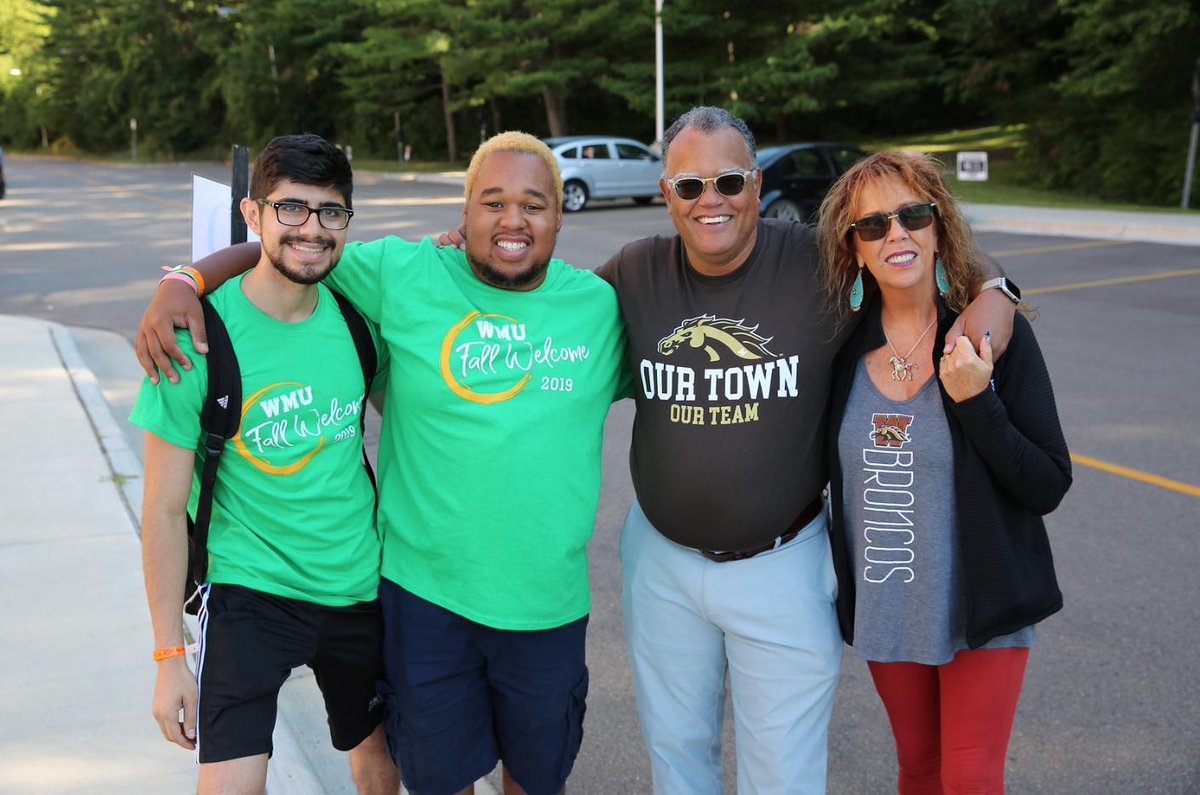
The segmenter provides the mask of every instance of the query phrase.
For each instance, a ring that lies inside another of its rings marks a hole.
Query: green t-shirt
[[[543,284],[528,292],[501,290],[477,280],[462,251],[390,237],[368,243],[348,245],[329,282],[380,326],[392,361],[379,450],[379,523],[384,537],[383,576],[422,598],[476,622],[499,629],[546,629],[576,620],[589,612],[586,545],[592,533],[600,486],[602,429],[611,401],[628,394],[624,331],[613,289],[592,273],[552,260]]]
[[[296,323],[278,321],[257,309],[242,292],[240,277],[217,290],[209,298],[225,322],[237,356],[242,378],[242,421],[237,435],[226,443],[215,485],[208,543],[210,582],[238,585],[328,606],[343,606],[377,597],[381,544],[373,518],[374,492],[362,462],[360,414],[364,407],[362,371],[350,333],[331,293],[320,284],[318,303],[311,317]],[[207,387],[207,358],[195,353],[187,333],[180,331],[176,338],[193,363],[191,371],[179,370],[180,383],[143,384],[129,421],[179,447],[197,449],[200,438],[199,416]],[[188,511],[195,515],[203,457],[198,453]],[[387,358],[378,343],[381,371]]]

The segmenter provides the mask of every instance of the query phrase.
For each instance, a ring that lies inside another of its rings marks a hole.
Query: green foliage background
[[[413,146],[416,159],[462,159],[486,134],[520,128],[540,135],[605,132],[648,140],[654,137],[654,0],[340,0],[0,0],[0,142],[16,148],[109,153],[128,147],[130,118],[138,118],[140,150],[158,158],[218,153],[235,141],[257,147],[276,134],[309,130],[354,147],[357,154],[394,157],[398,138]],[[747,119],[763,143],[825,138],[868,140],[992,124],[1022,124],[1023,140],[1009,155],[1022,181],[1127,201],[1171,205],[1180,193],[1192,108],[1191,75],[1200,51],[1200,0],[664,0],[666,115],[670,119],[695,104],[721,104]]]

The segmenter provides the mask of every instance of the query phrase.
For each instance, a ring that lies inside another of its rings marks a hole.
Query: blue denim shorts
[[[500,760],[510,775],[529,795],[554,795],[562,790],[580,747],[588,679],[585,657],[586,617],[548,630],[501,630],[478,624],[415,595],[384,578],[379,589],[384,618],[384,655],[385,681],[381,684],[389,749],[412,795],[450,795],[490,772]]]

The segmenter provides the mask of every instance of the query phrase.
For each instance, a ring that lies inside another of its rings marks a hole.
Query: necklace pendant
[[[892,368],[891,377],[892,381],[903,381],[907,380],[911,381],[914,377],[913,372],[917,366],[906,358],[902,357],[894,356],[888,360]]]

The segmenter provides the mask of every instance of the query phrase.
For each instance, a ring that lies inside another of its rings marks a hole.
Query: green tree
[[[352,103],[342,93],[339,79],[342,47],[363,42],[362,31],[376,23],[377,16],[370,7],[360,3],[342,4],[334,8],[322,0],[277,0],[273,2],[248,2],[227,7],[224,18],[224,45],[219,54],[219,92],[228,108],[227,133],[238,141],[257,142],[285,133],[312,132],[337,141],[342,130],[355,127],[349,113]]]
[[[44,18],[45,8],[33,0],[0,0],[0,141],[14,141],[24,145],[32,145],[41,129],[37,120],[38,90],[41,74],[37,68],[37,57],[49,28]]]
[[[1037,117],[1030,125],[1028,156],[1032,172],[1049,185],[1087,191],[1106,198],[1173,204],[1181,193],[1191,106],[1190,90],[1193,65],[1200,52],[1200,3],[1187,0],[1161,0],[1149,4],[1132,0],[1077,0],[1061,4],[1070,22],[1060,43],[1066,66],[1051,86],[1059,102],[1053,112]]]
[[[170,153],[190,151],[208,142],[219,128],[222,110],[206,97],[205,87],[212,78],[214,59],[197,44],[203,30],[214,18],[209,7],[189,0],[42,0],[42,19],[47,33],[40,49],[32,58],[31,72],[37,85],[31,104],[31,120],[49,129],[49,137],[64,137],[87,150],[119,149],[128,139],[130,118],[138,118],[140,136],[148,146]]]

